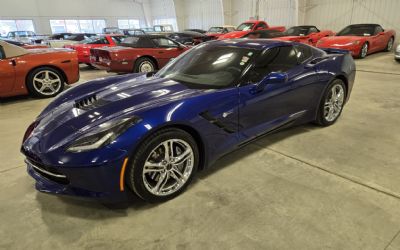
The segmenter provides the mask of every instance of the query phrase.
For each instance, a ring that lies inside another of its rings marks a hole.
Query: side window
[[[257,59],[255,64],[253,68],[249,73],[249,81],[255,83],[260,81],[271,72],[286,72],[292,68],[298,65],[298,63],[295,49],[291,46],[286,46],[282,47],[277,47],[269,49],[263,52]]]
[[[0,60],[7,58],[6,57],[4,50],[2,46],[0,46]]]
[[[168,39],[164,38],[156,38],[152,39],[153,41],[157,46],[158,47],[169,48],[174,47],[178,47],[178,45],[172,41]]]
[[[297,59],[299,63],[304,63],[307,59],[311,58],[313,54],[312,53],[312,49],[310,47],[302,45],[297,45],[293,46],[295,47]]]
[[[376,26],[375,28],[374,35],[376,35],[380,33],[381,32],[383,32],[383,30],[381,26]]]
[[[308,34],[314,33],[318,33],[319,31],[317,28],[313,27],[312,26],[309,30]]]
[[[254,28],[256,29],[261,28],[266,29],[267,28],[265,23],[260,23]]]
[[[109,44],[109,43],[106,38],[101,38],[93,42],[89,43],[90,44]]]

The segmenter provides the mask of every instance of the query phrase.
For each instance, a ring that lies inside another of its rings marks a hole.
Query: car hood
[[[251,31],[232,31],[234,32],[230,32],[223,35],[219,36],[219,39],[227,39],[236,38],[240,38],[249,33]]]
[[[333,36],[329,37],[325,37],[321,39],[320,40],[319,44],[347,44],[347,43],[363,39],[363,37],[357,36]]]
[[[105,122],[116,118],[137,115],[144,111],[165,105],[193,96],[206,92],[205,90],[191,89],[180,83],[175,81],[162,78],[152,77],[148,78],[144,74],[136,77],[130,77],[116,78],[117,80],[109,84],[105,84],[101,87],[94,88],[89,86],[77,86],[78,89],[72,88],[70,93],[66,93],[58,98],[49,106],[54,108],[46,109],[38,118],[38,124],[33,133],[39,138],[44,137],[48,138],[42,144],[42,152],[51,148],[64,139],[67,135],[76,134],[76,137],[87,132]],[[85,84],[91,84],[91,81]]]

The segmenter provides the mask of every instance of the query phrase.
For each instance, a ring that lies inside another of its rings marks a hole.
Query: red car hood
[[[327,37],[321,38],[318,44],[319,45],[331,45],[338,44],[342,45],[350,43],[350,42],[359,41],[363,40],[363,37],[357,36],[330,36],[332,37]]]
[[[219,36],[219,38],[217,39],[223,40],[221,39],[225,39],[240,38],[247,34],[251,32],[251,30],[247,31],[236,31],[230,32],[226,34]]]

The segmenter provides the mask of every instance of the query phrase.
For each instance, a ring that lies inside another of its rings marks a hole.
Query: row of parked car
[[[277,40],[298,42],[321,48],[340,49],[349,50],[354,57],[364,58],[368,54],[384,50],[388,51],[392,49],[395,39],[395,32],[391,30],[384,30],[379,24],[357,24],[348,26],[336,34],[329,30],[320,30],[314,26],[297,26],[286,29],[282,26],[271,27],[264,21],[251,20],[241,24],[236,28],[229,26],[211,27],[209,31],[195,30],[186,30],[182,32],[174,32],[160,28],[161,31],[125,30],[107,30],[103,32],[111,34],[73,34],[69,33],[57,34],[40,41],[37,40],[33,43],[18,41],[11,39],[0,41],[0,97],[28,94],[39,97],[48,97],[55,96],[63,90],[64,83],[71,84],[79,80],[79,64],[84,63],[96,68],[118,73],[149,72],[155,71],[161,68],[171,60],[192,47],[205,41],[242,38],[253,39],[261,39],[265,38]],[[396,51],[395,59],[400,60],[400,46]],[[47,48],[50,47],[63,47],[67,49],[57,49]]]

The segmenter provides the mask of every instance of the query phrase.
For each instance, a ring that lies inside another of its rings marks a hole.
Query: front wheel
[[[368,43],[364,43],[362,47],[361,48],[359,56],[361,59],[366,57],[368,52],[369,46],[368,48]]]
[[[346,95],[346,89],[345,85],[343,81],[339,79],[336,79],[330,83],[326,90],[320,103],[316,123],[322,126],[327,126],[331,125],[336,122],[340,115],[343,109],[344,104]]]
[[[188,186],[197,170],[199,162],[199,151],[196,142],[190,134],[182,130],[172,128],[162,130],[149,137],[139,148],[139,149],[133,157],[127,173],[127,185],[140,197],[149,202],[160,202],[168,200],[177,196]]]
[[[391,51],[393,47],[394,42],[394,38],[392,36],[389,40],[385,49],[385,51]]]

